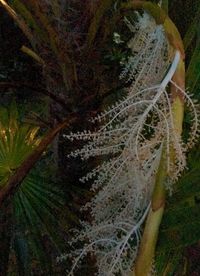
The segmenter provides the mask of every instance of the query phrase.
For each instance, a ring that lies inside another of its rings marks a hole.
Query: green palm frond
[[[177,275],[190,275],[191,271],[188,271],[188,259],[185,257],[184,252],[188,247],[198,243],[200,239],[200,234],[199,230],[200,224],[199,218],[200,206],[199,201],[200,203],[200,158],[199,154],[200,150],[200,143],[190,154],[188,161],[189,170],[184,174],[177,184],[177,190],[173,197],[169,198],[159,236],[159,242],[157,247],[156,262],[157,271],[158,275],[165,275],[169,276],[178,273]],[[188,68],[186,74],[186,84],[190,91],[190,92],[194,94],[195,98],[199,99],[200,95],[199,91],[200,85],[200,67],[199,56],[200,43],[198,27],[199,23],[200,3],[194,0],[196,9],[193,15],[188,11],[186,11],[187,15],[183,20],[189,22],[184,38],[184,45],[188,55]],[[190,1],[187,0],[188,6]],[[175,5],[176,1],[172,1]]]
[[[196,11],[194,15],[194,19],[191,22],[184,37],[184,40],[185,48],[188,52],[188,54],[190,57],[190,59],[188,67],[186,76],[186,80],[187,86],[188,86],[191,93],[194,93],[197,98],[199,98],[200,92],[199,94],[200,74],[200,53],[199,55],[200,49],[200,33],[199,29],[200,21],[199,17],[200,15],[200,6],[199,2],[196,6]]]
[[[187,74],[187,83],[191,92],[198,92],[198,88],[200,79],[200,39],[198,39],[198,41],[194,50],[192,56],[188,69]],[[199,98],[199,95],[196,93],[195,93],[197,97]]]
[[[62,208],[66,212],[68,207],[65,207],[65,201],[61,191],[55,186],[55,184],[40,176],[38,170],[36,170],[26,178],[22,184],[22,185],[14,197],[14,214],[16,225],[16,232],[20,234],[27,245],[28,259],[31,259],[30,267],[34,259],[38,262],[37,268],[41,271],[48,271],[51,263],[55,263],[57,254],[58,256],[64,250],[63,239],[61,232],[68,228],[67,221],[61,221]],[[45,239],[54,249],[54,255],[53,253],[54,260],[50,260],[52,253],[46,252]],[[19,264],[19,267],[26,267],[24,266]]]
[[[178,267],[181,258],[182,259],[185,248],[196,243],[200,240],[200,231],[199,233],[200,223],[199,217],[200,209],[200,181],[199,183],[200,175],[200,159],[198,155],[194,153],[189,161],[190,170],[183,175],[178,184],[176,193],[169,200],[162,224],[160,232],[159,241],[157,249],[157,256],[156,260],[157,268],[158,275],[173,275],[174,272]],[[195,153],[199,153],[199,148],[197,148]]]
[[[40,274],[47,273],[51,270],[52,263],[56,264],[56,256],[62,253],[65,247],[63,240],[63,234],[69,226],[70,221],[76,220],[75,216],[72,216],[66,205],[66,201],[62,192],[58,185],[54,183],[45,171],[44,166],[45,161],[40,161],[38,165],[34,168],[24,180],[19,188],[14,195],[12,202],[13,210],[12,234],[11,241],[11,250],[7,252],[10,255],[9,260],[9,268],[20,275],[32,275],[32,272],[35,271]],[[0,187],[3,188],[10,177],[21,164],[33,151],[40,141],[38,134],[40,128],[31,125],[19,122],[19,117],[16,105],[14,102],[8,109],[4,108],[0,108]],[[4,242],[3,240],[4,234],[0,238],[0,243]],[[7,275],[13,275],[9,271]],[[47,242],[50,246],[46,246]]]
[[[0,110],[0,187],[2,188],[7,182],[9,178],[13,173],[27,157],[31,153],[35,147],[41,141],[37,136],[39,129],[39,127],[32,126],[27,124],[18,124],[18,114],[16,106],[14,101],[9,110],[5,108],[1,107]]]

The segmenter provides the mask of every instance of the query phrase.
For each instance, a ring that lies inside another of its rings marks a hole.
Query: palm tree
[[[17,23],[29,40],[32,48],[23,47],[22,50],[38,62],[42,67],[48,96],[56,102],[55,106],[64,122],[49,133],[44,147],[40,147],[40,153],[35,158],[35,162],[39,159],[42,153],[58,132],[66,126],[80,124],[82,112],[87,118],[113,103],[116,104],[93,120],[101,125],[100,131],[69,134],[67,128],[65,137],[72,140],[79,139],[91,141],[80,150],[75,151],[72,156],[80,155],[84,159],[98,155],[113,154],[112,158],[103,158],[103,164],[97,160],[99,166],[82,178],[82,182],[95,177],[93,189],[100,191],[90,204],[94,218],[93,222],[86,225],[86,237],[89,243],[78,257],[72,269],[76,267],[80,258],[89,251],[96,254],[98,268],[100,273],[127,273],[135,262],[135,275],[148,275],[154,255],[158,232],[166,200],[166,185],[170,190],[173,186],[165,183],[175,181],[185,167],[185,154],[182,143],[189,139],[189,148],[193,144],[197,130],[198,116],[195,106],[185,91],[185,49],[187,69],[186,79],[192,93],[198,88],[198,40],[196,40],[199,6],[196,2],[197,11],[193,22],[179,28],[184,38],[183,43],[175,25],[164,12],[169,9],[169,16],[174,4],[178,7],[184,4],[173,1],[168,8],[168,1],[161,1],[165,11],[154,4],[142,1],[118,2],[106,0],[93,2],[88,0],[84,7],[79,0],[62,3],[58,1],[13,1],[7,2],[0,0],[2,5]],[[165,273],[175,268],[175,262],[169,263],[163,256],[167,246],[162,245],[164,230],[161,230],[161,245],[156,256],[157,269]],[[18,187],[23,179],[16,178],[18,172],[8,182],[10,188],[5,194],[9,196],[14,187]],[[24,173],[24,177],[33,165],[28,157],[18,168],[24,168],[29,161],[29,169]],[[147,12],[142,16],[133,15],[133,9],[141,9]],[[170,219],[171,213],[167,210],[164,225],[171,225]],[[178,8],[176,14],[171,14],[179,26],[180,22]],[[194,120],[193,125],[189,114],[192,108]],[[140,228],[143,232],[139,252]],[[135,185],[130,186],[132,179],[137,180]],[[189,107],[184,110],[184,104],[188,101]],[[186,175],[179,182],[185,184]],[[194,235],[193,242],[198,240],[198,235]],[[180,242],[180,248],[184,248],[185,244]],[[115,27],[117,23],[119,27],[119,34]],[[193,173],[196,173],[196,160]],[[123,210],[115,214],[114,210]],[[175,254],[177,250],[173,249],[171,253]],[[174,232],[170,229],[167,235]],[[85,238],[81,233],[80,240]],[[118,78],[123,67],[120,80]],[[188,116],[183,119],[184,112]],[[148,221],[144,227],[146,216]],[[185,17],[187,22],[189,13]],[[102,242],[96,247],[98,241]],[[186,233],[183,228],[181,233]],[[184,5],[188,6],[188,0]]]

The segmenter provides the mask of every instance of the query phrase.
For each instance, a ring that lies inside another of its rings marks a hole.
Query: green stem
[[[172,48],[179,50],[183,60],[185,57],[185,53],[183,43],[179,32],[176,26],[173,22],[168,16],[164,10],[157,5],[153,3],[144,1],[132,0],[131,2],[125,3],[121,5],[121,11],[134,10],[142,9],[149,13],[155,20],[158,25],[162,24],[164,28],[167,38]]]
[[[149,273],[154,255],[160,225],[164,211],[165,203],[165,189],[164,185],[167,174],[166,161],[166,154],[164,149],[163,152],[157,174],[155,186],[152,198],[152,204],[147,218],[146,223],[141,242],[138,256],[136,262],[135,268],[134,275],[139,276],[145,276]]]
[[[161,6],[164,11],[165,9],[166,14],[168,14],[168,4],[169,6],[168,0],[162,0],[162,5]]]
[[[29,40],[32,44],[32,42],[34,39],[33,40],[33,36],[29,28],[24,20],[16,14],[16,12],[8,5],[6,1],[2,0],[0,0],[0,6],[2,6],[8,13],[12,18],[18,25],[25,35]]]
[[[165,203],[165,188],[166,178],[168,177],[167,168],[167,163],[166,148],[164,145],[163,151],[158,170],[154,189],[152,197],[151,209],[148,216],[145,226],[144,232],[142,238],[138,256],[136,260],[134,276],[147,276],[150,271],[153,258],[156,246],[159,230],[160,225],[164,211]],[[184,99],[182,93],[180,93],[174,85],[171,85],[170,92],[171,90],[172,106],[171,105],[174,126],[174,130],[179,137],[182,133],[182,129],[184,110]],[[176,71],[173,77],[173,81],[182,89],[185,90],[185,70],[184,61],[180,60]],[[171,146],[169,159],[170,158],[171,162],[175,162],[175,153],[173,148]]]
[[[139,253],[136,261],[134,275],[137,276],[145,276],[149,273],[154,256],[159,230],[160,225],[164,211],[165,203],[165,184],[167,176],[166,148],[164,147],[161,159],[156,178],[155,186],[152,198],[152,204],[150,212],[149,212],[140,246]],[[177,135],[181,135],[182,129],[183,118],[184,108],[183,99],[182,95],[178,94],[174,86],[171,86],[171,91],[173,99],[172,108],[172,112],[175,130],[177,133]],[[184,78],[184,73],[183,62],[181,60],[173,79],[177,84],[183,88]],[[170,154],[170,160],[175,162],[174,155],[174,151],[171,147]]]
[[[20,50],[29,56],[40,64],[43,65],[45,64],[44,60],[36,53],[31,49],[28,47],[23,45]]]
[[[165,204],[165,187],[166,179],[168,175],[167,170],[167,160],[166,146],[164,146],[156,178],[155,186],[152,197],[151,206],[146,222],[143,235],[142,237],[138,255],[135,264],[135,268],[133,272],[133,276],[147,276],[151,269],[151,265],[154,257],[160,224],[163,216]],[[167,38],[173,50],[177,50],[181,53],[181,58],[176,71],[173,77],[173,81],[184,90],[185,88],[185,70],[184,61],[185,55],[183,43],[180,35],[175,25],[164,10],[151,2],[141,1],[134,0],[122,5],[120,10],[141,9],[146,10],[155,20],[157,24],[162,24],[164,28]],[[184,97],[173,84],[170,88],[172,104],[171,106],[174,128],[178,136],[180,136],[182,131],[184,108]],[[175,162],[175,151],[171,146],[169,159],[170,158],[171,162]]]

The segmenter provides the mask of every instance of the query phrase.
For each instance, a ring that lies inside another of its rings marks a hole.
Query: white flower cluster
[[[92,218],[92,223],[83,223],[83,229],[74,239],[84,241],[84,246],[81,251],[77,249],[73,252],[76,257],[69,275],[73,274],[81,259],[90,252],[96,256],[98,275],[104,276],[115,275],[127,275],[131,270],[138,248],[141,226],[145,219],[150,207],[150,201],[156,174],[163,147],[167,148],[168,171],[174,171],[172,178],[169,182],[175,179],[185,166],[185,150],[180,136],[175,129],[172,115],[171,104],[167,90],[167,86],[171,81],[180,59],[178,50],[174,55],[173,59],[171,59],[170,49],[162,27],[157,25],[151,17],[144,13],[134,27],[128,22],[130,30],[134,32],[133,37],[129,43],[132,53],[120,77],[132,82],[125,98],[94,119],[101,123],[101,128],[94,133],[86,132],[66,135],[66,139],[80,139],[89,141],[82,148],[70,154],[70,156],[79,156],[84,160],[96,156],[104,156],[104,162],[81,179],[82,183],[93,178],[92,190],[96,191],[96,196],[84,208],[91,210]],[[193,109],[195,119],[194,134],[197,129],[197,117],[194,106],[186,92],[177,87],[184,95]],[[171,147],[176,151],[176,160],[172,165],[169,157]]]
[[[170,49],[164,33],[163,27],[162,25],[156,26],[155,23],[147,13],[144,13],[143,17],[138,16],[138,21],[133,25],[126,19],[125,21],[130,31],[136,33],[130,41],[129,40],[128,46],[131,50],[132,54],[129,58],[120,76],[121,79],[124,79],[128,82],[132,80],[133,81],[132,88],[131,92],[141,90],[141,84],[143,89],[149,87],[149,83],[152,86],[159,83],[162,79],[166,72],[170,59]]]

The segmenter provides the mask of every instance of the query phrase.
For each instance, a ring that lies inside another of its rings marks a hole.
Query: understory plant
[[[87,131],[66,135],[66,139],[88,141],[83,147],[71,153],[68,157],[75,157],[79,156],[84,160],[97,156],[103,156],[101,164],[81,179],[82,182],[93,180],[92,189],[96,195],[83,207],[83,211],[89,211],[92,217],[91,222],[82,222],[83,229],[79,232],[75,232],[75,236],[72,242],[73,246],[83,246],[76,249],[67,256],[74,259],[69,275],[73,275],[74,271],[78,268],[82,259],[89,253],[95,256],[98,271],[98,275],[130,275],[144,276],[154,273],[153,262],[158,233],[164,210],[165,204],[166,191],[171,193],[173,189],[173,184],[178,178],[186,166],[186,151],[192,147],[197,137],[198,127],[198,116],[196,107],[185,88],[184,47],[179,33],[176,27],[162,9],[156,5],[149,2],[139,1],[133,1],[121,6],[122,11],[138,9],[143,9],[142,15],[138,13],[134,25],[126,18],[126,25],[132,33],[132,37],[128,43],[131,53],[127,60],[123,62],[123,68],[119,77],[127,82],[129,86],[126,90],[126,96],[92,120],[101,127],[93,132]],[[182,133],[184,113],[184,106],[188,106],[188,112],[191,112],[192,120],[189,138],[185,142],[182,138]]]
[[[63,217],[62,211],[65,201],[62,190],[52,181],[49,171],[45,176],[45,162],[43,159],[23,181],[19,189],[14,193],[12,201],[8,204],[8,200],[2,207],[1,205],[0,214],[1,227],[0,232],[0,241],[2,252],[0,259],[1,262],[0,275],[7,275],[8,271],[22,275],[30,275],[34,270],[46,273],[49,273],[50,266],[47,262],[52,258],[50,250],[44,254],[45,249],[45,239],[54,249],[59,254],[63,248],[62,235],[60,229],[68,227],[67,219]],[[0,191],[4,190],[8,184],[9,180],[27,157],[31,154],[41,141],[42,137],[40,127],[20,121],[20,115],[14,101],[9,108],[1,107],[0,110]],[[49,168],[52,162],[48,162]]]

